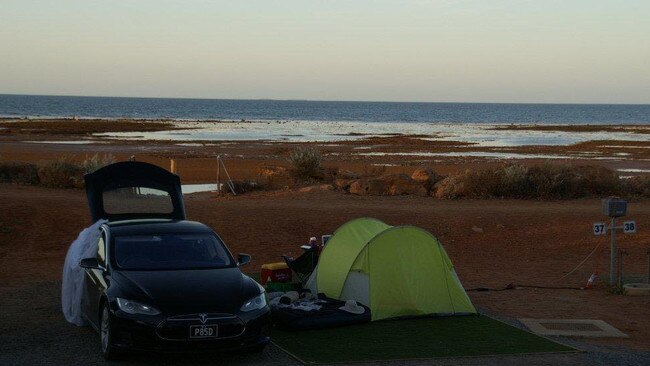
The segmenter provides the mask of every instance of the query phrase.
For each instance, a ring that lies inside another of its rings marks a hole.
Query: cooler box
[[[269,280],[272,282],[278,282],[283,283],[290,282],[292,277],[292,271],[288,267],[286,263],[282,262],[263,264],[261,267],[260,284],[265,285]]]

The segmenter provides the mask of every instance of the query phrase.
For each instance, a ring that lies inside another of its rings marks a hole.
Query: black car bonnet
[[[110,221],[144,218],[164,218],[178,220],[185,220],[185,214],[180,181],[178,176],[164,169],[152,164],[141,162],[130,161],[115,163],[104,167],[92,173],[85,175],[85,185],[91,217],[94,223],[100,219],[106,219]],[[168,208],[163,211],[159,210],[149,210],[141,207],[133,211],[107,208],[106,192],[124,192],[132,194],[122,194],[121,198],[126,202],[130,196],[140,201],[155,197],[165,200]]]

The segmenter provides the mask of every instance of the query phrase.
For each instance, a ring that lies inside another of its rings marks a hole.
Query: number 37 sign
[[[594,235],[606,235],[607,228],[605,223],[599,222],[597,222],[593,224],[593,231]]]

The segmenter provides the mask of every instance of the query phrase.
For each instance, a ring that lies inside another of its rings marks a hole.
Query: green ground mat
[[[458,316],[454,317],[421,318],[398,320],[388,320],[337,328],[296,332],[288,332],[274,329],[272,333],[272,341],[281,348],[303,362],[309,364],[322,364],[344,362],[354,362],[382,360],[425,359],[448,357],[574,351],[574,349],[551,341],[495,320],[485,316]]]

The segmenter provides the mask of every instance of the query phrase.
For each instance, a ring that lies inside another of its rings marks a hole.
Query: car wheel
[[[102,308],[100,323],[100,343],[102,356],[107,360],[111,360],[116,358],[117,353],[113,346],[113,339],[110,314],[109,309],[107,304],[104,304]]]

